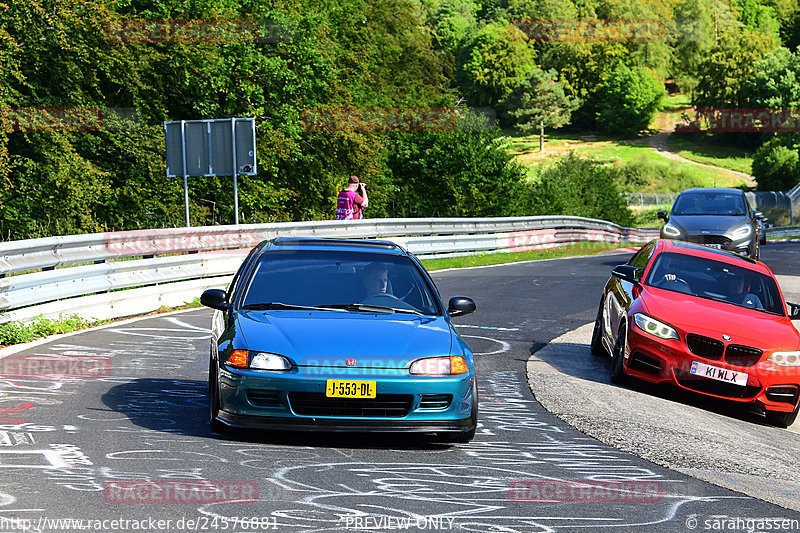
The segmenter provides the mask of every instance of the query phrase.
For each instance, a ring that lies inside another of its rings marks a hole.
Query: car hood
[[[748,216],[701,215],[676,215],[669,218],[670,222],[681,227],[685,231],[692,234],[707,231],[713,234],[722,235],[729,231],[737,228],[744,224],[749,223]]]
[[[420,357],[449,355],[454,341],[454,332],[444,317],[391,314],[315,311],[246,311],[238,314],[236,321],[249,350],[277,353],[286,356],[299,366],[345,366],[347,359],[355,360],[355,367],[379,366],[385,368],[402,368]]]
[[[694,333],[722,340],[723,333],[731,336],[730,343],[751,346],[766,350],[774,350],[778,349],[793,350],[800,348],[800,335],[787,317],[782,317],[755,310],[666,290],[649,287],[646,293],[642,295],[645,312],[652,317],[678,328],[686,333]]]

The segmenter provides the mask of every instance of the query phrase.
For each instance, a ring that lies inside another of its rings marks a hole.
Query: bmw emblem
[[[723,340],[728,341],[730,341],[732,336],[725,334],[722,335]]]

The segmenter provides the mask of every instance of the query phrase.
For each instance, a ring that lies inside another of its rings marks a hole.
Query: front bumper
[[[677,239],[689,242],[714,247],[751,257],[755,254],[755,241],[756,237],[752,234],[744,238],[734,239],[728,236],[724,235],[694,234],[688,234]]]
[[[474,382],[474,370],[459,376],[437,377],[412,376],[402,369],[355,369],[307,367],[281,373],[238,369],[223,366],[219,371],[219,387],[220,409],[218,420],[231,427],[248,428],[268,428],[293,430],[419,432],[462,432],[471,430],[475,425],[472,413]],[[376,399],[354,399],[328,398],[324,395],[328,379],[376,381]]]
[[[723,359],[710,359],[696,355],[689,350],[683,333],[680,340],[664,340],[643,332],[633,325],[628,336],[629,349],[623,364],[626,374],[651,383],[669,383],[676,387],[709,396],[744,403],[750,403],[774,412],[791,412],[797,405],[800,398],[800,376],[797,369],[781,367],[766,361],[766,354],[761,357],[760,361],[751,366],[742,366],[730,364]],[[748,376],[746,386],[728,383],[689,373],[694,361],[737,373],[744,373]]]

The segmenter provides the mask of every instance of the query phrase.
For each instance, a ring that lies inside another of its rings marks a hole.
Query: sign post
[[[186,227],[190,226],[189,211],[188,176],[233,176],[235,224],[239,225],[238,186],[238,175],[253,175],[257,174],[255,138],[255,118],[232,118],[179,121],[169,121],[164,123],[167,168],[166,173],[167,177],[183,177],[186,209]]]

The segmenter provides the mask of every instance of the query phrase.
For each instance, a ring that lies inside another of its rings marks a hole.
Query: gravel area
[[[588,348],[593,324],[587,324],[554,340],[530,357],[527,366],[529,384],[537,400],[549,411],[587,435],[656,463],[718,485],[792,509],[800,511],[800,454],[800,420],[786,430],[767,425],[759,415],[745,408],[664,387],[635,383],[625,387],[614,386],[609,380],[609,360],[593,356]]]

